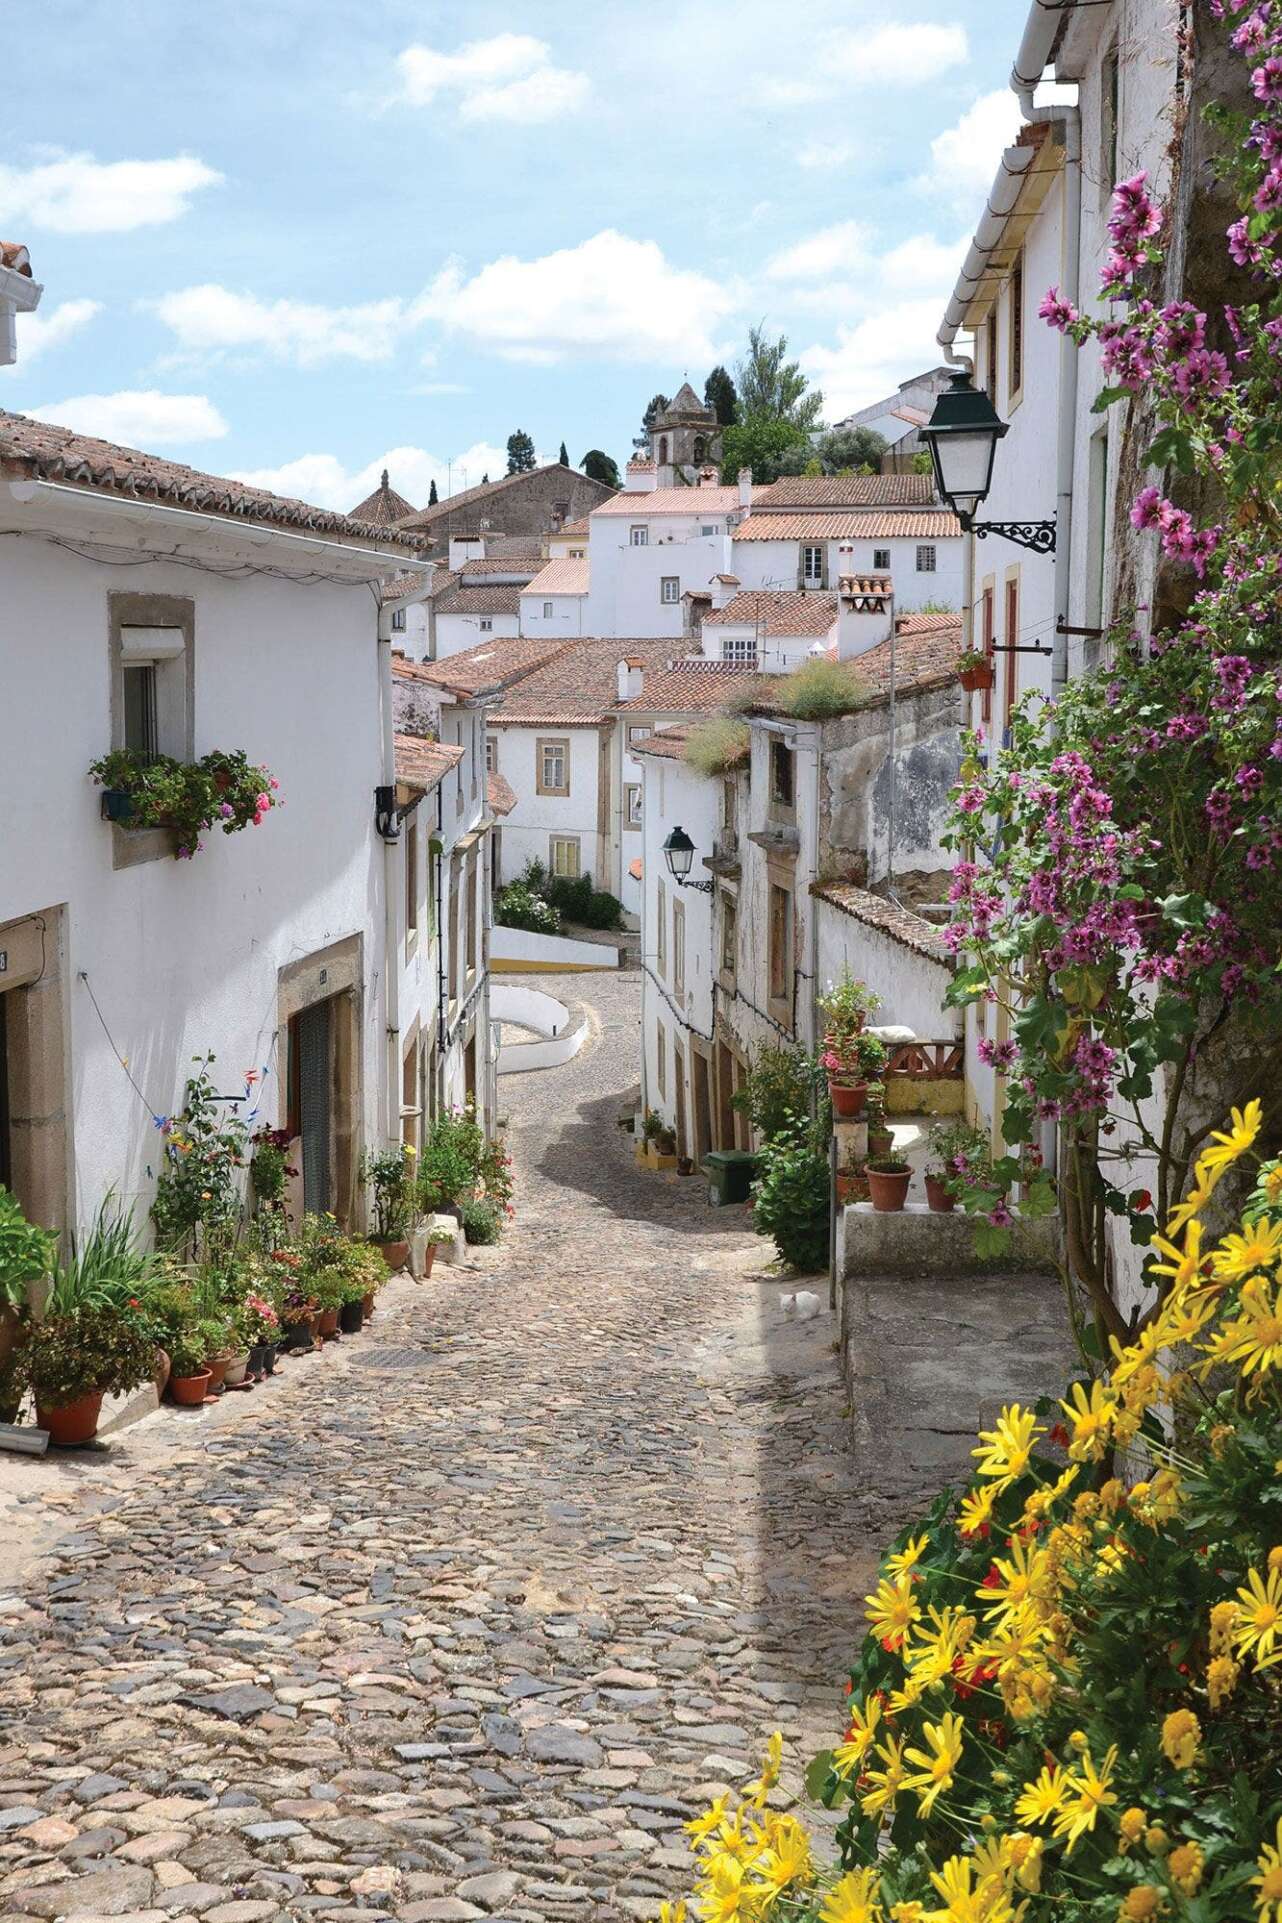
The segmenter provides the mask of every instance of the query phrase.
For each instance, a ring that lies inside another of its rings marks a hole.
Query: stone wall
[[[617,491],[557,464],[518,477],[458,505],[442,501],[429,517],[420,516],[406,525],[423,538],[427,557],[447,560],[450,538],[481,535],[534,537],[551,533],[557,525],[582,518],[611,497]]]

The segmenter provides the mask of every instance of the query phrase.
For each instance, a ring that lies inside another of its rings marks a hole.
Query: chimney
[[[638,658],[624,658],[617,663],[617,698],[619,702],[635,701],[641,697],[643,682],[643,664]]]
[[[855,659],[891,637],[894,630],[893,583],[887,575],[859,575],[851,573],[840,575],[838,586],[837,651],[839,660]]]
[[[752,502],[753,475],[750,467],[745,466],[740,469],[737,476],[739,501],[739,508],[746,513],[751,510]]]
[[[719,485],[719,477],[717,469],[712,466],[705,466],[699,471],[698,484],[700,488],[715,487]]]
[[[738,578],[729,574],[722,573],[713,577],[711,584],[712,606],[713,610],[718,612],[725,608],[739,591],[741,585]]]

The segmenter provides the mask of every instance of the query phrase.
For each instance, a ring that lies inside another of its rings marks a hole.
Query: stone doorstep
[[[1008,1254],[985,1259],[974,1252],[974,1221],[961,1210],[935,1213],[924,1202],[910,1202],[900,1211],[876,1211],[869,1201],[845,1205],[839,1229],[844,1278],[883,1276],[938,1284],[965,1275],[990,1275],[1004,1272],[1054,1274],[1059,1247],[1058,1217],[1051,1216],[1027,1220],[1016,1215]]]

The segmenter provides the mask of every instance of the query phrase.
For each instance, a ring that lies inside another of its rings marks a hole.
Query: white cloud
[[[16,314],[18,350],[17,360],[0,371],[11,376],[26,369],[32,361],[75,335],[102,310],[102,304],[95,300],[82,298],[66,301],[48,312],[41,310]]]
[[[448,493],[479,484],[486,473],[494,481],[506,474],[506,450],[480,441],[449,460],[412,445],[391,448],[360,469],[350,470],[333,454],[321,453],[303,455],[278,467],[239,472],[236,479],[321,506],[347,512],[368,496],[379,484],[382,471],[387,468],[391,486],[418,507],[427,505],[433,480],[443,501]],[[539,454],[538,461],[543,464],[549,457]]]
[[[916,184],[926,193],[964,200],[980,211],[979,199],[991,185],[1003,150],[1014,140],[1023,119],[1013,93],[1007,88],[978,97],[955,124],[934,137],[930,143],[931,165]]]
[[[198,355],[250,350],[305,367],[343,358],[372,363],[388,359],[410,322],[404,303],[394,298],[347,307],[330,307],[283,298],[267,301],[214,284],[202,284],[167,294],[154,303],[154,311],[176,336],[181,348]]]
[[[798,150],[795,157],[798,165],[809,171],[828,171],[847,166],[854,160],[857,150],[852,142],[824,138],[808,140]]]
[[[509,359],[547,365],[572,353],[590,359],[666,361],[675,364],[717,358],[710,330],[739,305],[735,291],[722,282],[670,264],[657,244],[605,230],[576,245],[528,261],[505,255],[468,277],[458,261],[448,264],[417,305],[421,314]]]
[[[26,168],[0,165],[0,199],[15,230],[25,224],[63,234],[122,232],[175,220],[185,214],[192,196],[203,188],[219,184],[223,176],[193,157],[138,161],[98,162],[91,154],[67,154],[55,149],[51,157]]]
[[[28,414],[91,436],[146,449],[164,445],[220,438],[228,433],[228,424],[206,396],[191,394],[167,394],[154,390],[124,390],[109,394],[90,394],[25,409]]]
[[[814,234],[773,256],[767,263],[764,271],[768,278],[781,281],[806,281],[825,277],[841,271],[858,270],[867,259],[867,244],[864,231],[857,222],[850,220],[833,225]]]
[[[936,337],[949,289],[940,294],[889,302],[852,325],[838,328],[835,346],[812,346],[799,356],[804,371],[825,394],[825,418],[833,421],[860,407],[892,394],[900,381],[939,363],[942,355]]]
[[[801,106],[843,92],[851,86],[917,87],[968,61],[969,53],[966,31],[962,26],[916,22],[886,25],[867,31],[854,26],[821,38],[805,71],[766,79],[757,90],[762,100],[779,107]]]
[[[417,43],[398,56],[404,98],[414,105],[430,105],[442,94],[455,99],[461,120],[531,124],[556,119],[581,104],[591,88],[587,74],[554,65],[549,44],[528,34],[502,33],[488,39],[469,42],[451,55]]]

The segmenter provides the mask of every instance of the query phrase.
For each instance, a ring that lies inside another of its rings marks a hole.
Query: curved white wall
[[[534,1030],[542,1039],[501,1044],[498,1058],[498,1073],[502,1075],[561,1065],[578,1053],[587,1031],[586,1022],[581,1013],[572,1018],[567,1007],[551,996],[537,990],[507,983],[492,983],[490,994],[490,1013],[492,1021],[514,1023]]]

